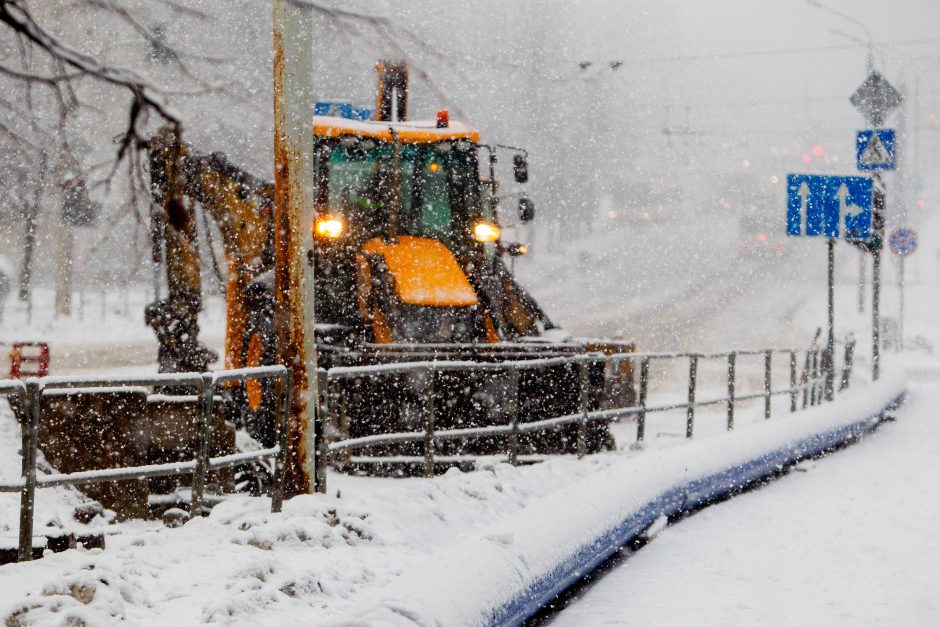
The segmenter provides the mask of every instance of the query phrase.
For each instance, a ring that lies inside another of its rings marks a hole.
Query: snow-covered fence
[[[833,399],[837,366],[828,360],[821,348],[784,349],[735,350],[724,352],[679,352],[594,354],[484,363],[473,361],[430,361],[334,368],[319,372],[324,400],[318,416],[318,433],[325,434],[330,420],[331,405],[342,392],[331,385],[339,380],[409,374],[422,374],[425,387],[423,394],[423,429],[419,431],[384,433],[318,443],[316,459],[319,488],[325,490],[325,469],[330,455],[392,444],[422,443],[424,455],[354,456],[349,459],[358,464],[386,464],[390,462],[423,465],[425,476],[432,476],[436,463],[472,462],[480,457],[472,454],[436,455],[437,445],[446,440],[504,437],[506,459],[511,465],[527,459],[519,454],[519,434],[553,430],[566,425],[577,424],[576,452],[579,458],[585,455],[589,422],[606,422],[635,415],[637,443],[644,441],[648,414],[686,409],[686,438],[694,436],[696,409],[725,404],[728,432],[734,429],[735,411],[738,403],[763,399],[765,419],[772,417],[772,399],[776,396],[790,396],[789,412],[821,403],[825,398]],[[435,373],[449,373],[458,371],[497,372],[508,376],[508,422],[478,427],[440,430],[435,428]],[[580,382],[579,409],[576,413],[523,422],[519,410],[519,375],[520,371],[545,369],[559,366],[576,367]],[[623,361],[629,361],[635,373],[639,365],[639,388],[636,405],[590,409],[588,395],[588,364],[601,362],[614,373]],[[648,403],[650,368],[653,363],[688,360],[687,397],[679,402]],[[722,361],[726,363],[726,394],[702,400],[699,396],[699,363]],[[759,357],[762,362],[762,389],[757,392],[738,394],[738,358]],[[838,391],[846,390],[850,381],[854,340],[844,342],[845,347]],[[788,381],[785,387],[774,387],[773,368],[774,356],[786,358]]]
[[[293,380],[284,366],[266,366],[214,372],[112,377],[80,376],[62,376],[0,381],[0,396],[16,396],[24,413],[22,477],[16,481],[0,480],[0,492],[21,492],[18,561],[30,560],[32,556],[32,539],[36,489],[65,485],[82,485],[102,482],[190,474],[192,478],[190,517],[201,515],[207,474],[211,471],[237,466],[251,460],[270,458],[275,460],[274,485],[272,491],[272,511],[281,511],[287,447],[287,423]],[[65,474],[37,475],[38,444],[44,392],[51,390],[85,390],[97,388],[129,388],[141,386],[170,386],[196,389],[198,397],[198,410],[195,420],[198,443],[195,457],[190,461],[74,472]],[[215,387],[223,382],[274,379],[277,387],[275,420],[279,423],[279,443],[269,448],[215,457],[210,457],[210,445]]]

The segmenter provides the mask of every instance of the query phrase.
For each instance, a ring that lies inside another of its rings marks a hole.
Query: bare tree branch
[[[164,120],[178,126],[178,120],[155,95],[155,91],[150,84],[133,72],[101,64],[97,60],[64,45],[42,28],[38,24],[32,17],[23,0],[0,0],[0,21],[46,52],[55,59],[75,69],[80,73],[128,90],[133,95],[127,128],[120,143],[117,156],[119,162],[132,144],[136,147],[144,142],[137,126],[146,118],[148,110],[156,111]]]
[[[72,74],[66,74],[46,76],[33,74],[28,72],[22,72],[0,65],[0,73],[7,75],[13,78],[27,81],[52,85],[62,81],[67,81],[82,75],[78,73]]]

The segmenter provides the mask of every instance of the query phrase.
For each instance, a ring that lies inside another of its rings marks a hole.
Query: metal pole
[[[873,220],[873,225],[877,231],[872,236],[879,239],[878,245],[872,251],[873,268],[872,273],[872,379],[878,381],[880,374],[880,294],[881,272],[881,255],[883,243],[884,227],[885,194],[880,174],[876,172],[873,176],[873,208],[874,216],[880,216],[879,220]]]
[[[511,429],[509,436],[509,463],[514,466],[517,464],[518,452],[518,439],[519,435],[518,428],[519,369],[513,368],[508,372],[510,377],[508,407],[510,419]]]
[[[283,499],[287,460],[288,434],[288,424],[292,394],[292,374],[288,370],[284,375],[278,378],[280,395],[278,399],[279,404],[278,409],[279,421],[278,442],[279,450],[275,460],[274,481],[272,489],[272,512],[276,513],[281,511]],[[322,488],[325,490],[325,483]]]
[[[796,351],[790,351],[789,357],[790,367],[790,386],[791,390],[790,395],[790,409],[791,413],[797,411],[797,403],[798,393],[796,388],[797,382],[797,356]]]
[[[292,447],[288,460],[288,479],[285,489],[287,495],[312,492],[315,487],[318,391],[314,301],[314,237],[311,226],[315,215],[312,185],[312,158],[311,115],[313,67],[311,37],[313,23],[310,8],[289,0],[274,0],[272,13],[273,33],[274,151],[274,193],[276,320],[279,361],[294,372],[289,441]]]
[[[199,405],[196,420],[196,430],[199,435],[199,441],[195,459],[196,465],[193,475],[191,492],[190,519],[200,516],[202,511],[204,489],[208,470],[209,449],[211,434],[211,427],[213,392],[213,382],[211,373],[202,374],[202,380],[199,391]]]
[[[728,354],[728,381],[727,426],[727,431],[732,431],[734,427],[735,395],[735,377],[736,353],[732,352]]]
[[[435,390],[434,379],[434,369],[430,368],[427,372],[426,392],[427,396],[424,420],[424,426],[425,430],[424,439],[424,464],[425,462],[424,476],[430,478],[434,476],[434,434],[435,424],[434,401]]]
[[[873,380],[878,380],[880,373],[880,285],[881,263],[881,250],[874,250],[872,253],[873,264],[872,311],[872,376]]]
[[[578,423],[577,440],[577,455],[579,459],[586,455],[587,447],[587,424],[589,408],[589,374],[588,363],[582,360],[579,364],[579,371],[580,387],[579,400],[581,417]]]
[[[834,275],[835,253],[835,238],[830,238],[827,242],[828,264],[827,284],[828,294],[827,316],[828,332],[826,350],[826,355],[824,359],[825,373],[825,398],[829,401],[833,400],[834,392],[834,354],[835,342],[834,319]]]
[[[820,350],[816,349],[813,353],[812,368],[811,405],[817,405],[820,401],[820,387],[819,383],[820,373]]]
[[[811,368],[811,350],[807,349],[805,360],[803,373],[801,377],[802,393],[802,408],[805,410],[810,399],[810,392],[811,384],[810,386]]]
[[[43,388],[42,384],[34,382],[27,382],[27,391],[26,400],[28,413],[26,438],[24,438],[23,463],[23,472],[24,486],[21,493],[19,532],[18,561],[28,561],[32,559],[32,538],[34,518],[36,479],[36,468],[39,426],[41,417],[41,401]]]
[[[315,417],[316,423],[316,439],[315,446],[316,458],[314,462],[314,492],[325,494],[327,489],[327,479],[326,470],[328,458],[328,444],[325,437],[326,429],[330,415],[330,398],[327,371],[317,370],[317,393],[322,392],[322,403],[318,403],[318,409]]]
[[[849,387],[852,368],[853,364],[855,343],[855,339],[851,338],[846,340],[842,377],[839,390],[841,392]]]
[[[766,350],[764,357],[764,415],[765,419],[771,419],[772,392],[772,350]]]
[[[905,287],[905,257],[899,257],[899,277],[898,281],[899,297],[899,316],[898,325],[899,347],[899,352],[904,352],[904,323],[905,297],[904,293]]]
[[[858,307],[858,313],[863,313],[865,308],[865,295],[866,273],[866,252],[863,250],[859,250],[859,272],[858,295],[858,299],[857,303]]]
[[[695,401],[698,357],[697,353],[690,356],[689,375],[688,400],[687,410],[686,433],[686,437],[690,439],[693,435],[694,429]]]
[[[640,386],[638,403],[640,408],[637,417],[637,427],[636,442],[643,442],[645,435],[646,408],[649,374],[649,357],[643,357],[641,360],[640,377]]]

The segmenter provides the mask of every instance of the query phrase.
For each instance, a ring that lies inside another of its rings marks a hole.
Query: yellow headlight
[[[473,228],[473,236],[475,240],[482,243],[493,242],[499,240],[501,229],[497,226],[491,223],[483,222],[478,222]]]
[[[344,222],[339,218],[328,216],[316,218],[314,230],[316,236],[320,237],[333,239],[338,238],[344,233]]]

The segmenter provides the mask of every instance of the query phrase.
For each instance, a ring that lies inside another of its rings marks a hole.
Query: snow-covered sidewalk
[[[796,471],[765,488],[705,510],[660,533],[652,543],[614,569],[557,617],[557,625],[614,624],[658,625],[677,624],[716,625],[927,625],[940,623],[940,542],[936,529],[940,511],[937,482],[940,477],[940,423],[937,419],[940,385],[913,387],[898,418],[858,445],[830,457],[800,464]]]

